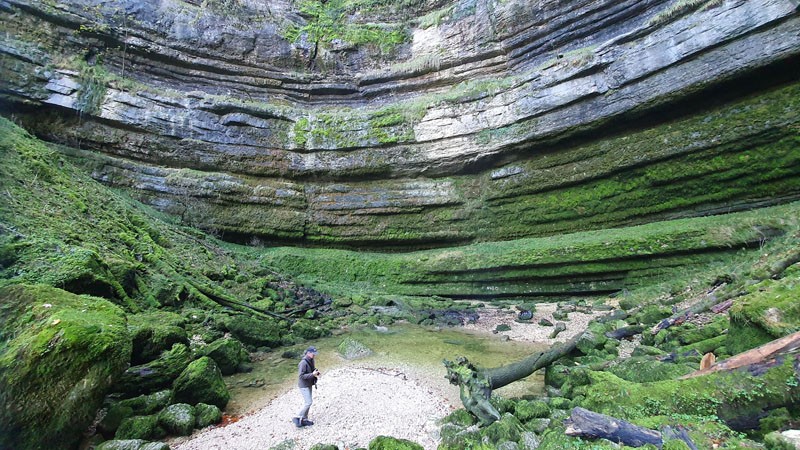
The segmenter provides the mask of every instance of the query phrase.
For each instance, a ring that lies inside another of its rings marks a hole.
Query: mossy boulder
[[[142,364],[153,360],[159,357],[161,353],[172,348],[174,344],[181,343],[188,345],[188,337],[184,328],[185,322],[184,318],[177,314],[165,311],[156,311],[128,316],[128,323],[129,330],[133,339],[133,350],[131,360],[132,364]]]
[[[337,347],[337,352],[344,358],[350,360],[366,357],[372,354],[374,352],[365,345],[359,341],[350,337],[346,337]]]
[[[531,401],[527,400],[520,400],[515,405],[514,410],[514,414],[520,421],[525,422],[531,419],[538,418],[545,418],[550,416],[550,407],[546,402],[538,400]]]
[[[515,442],[519,441],[525,429],[521,422],[511,414],[507,413],[502,416],[500,420],[494,422],[481,430],[481,435],[484,441],[496,445],[506,442]]]
[[[273,319],[259,318],[255,318],[244,315],[226,316],[222,316],[222,323],[225,329],[240,341],[246,345],[257,347],[278,347],[281,343],[281,337],[289,327]]]
[[[204,428],[210,425],[218,423],[222,420],[222,411],[216,406],[203,403],[198,403],[195,407],[195,414],[196,418],[195,427],[199,429]]]
[[[38,285],[12,285],[0,289],[0,405],[0,448],[28,449],[43,448],[57,449],[74,447],[102,404],[105,393],[124,370],[130,358],[131,342],[122,310],[107,300],[86,296],[79,296],[53,287]]]
[[[325,327],[317,320],[311,320],[307,319],[298,319],[291,327],[291,331],[295,336],[304,340],[312,340],[327,336],[330,334],[330,330]]]
[[[229,392],[222,378],[222,374],[213,359],[206,357],[202,357],[190,363],[174,382],[173,387],[173,401],[193,405],[200,403],[212,404],[222,408],[226,406],[230,398]]]
[[[235,339],[231,338],[223,338],[213,342],[201,351],[202,355],[212,358],[216,363],[223,375],[230,375],[238,372],[243,365],[250,362],[250,357],[242,343]]]
[[[338,446],[331,444],[315,444],[308,450],[339,450]]]
[[[408,440],[385,436],[378,436],[371,440],[368,446],[368,450],[425,450],[422,446],[412,441]]]
[[[196,420],[196,413],[194,407],[185,403],[178,403],[167,406],[158,415],[158,424],[171,435],[186,436],[190,435],[195,426]]]
[[[751,292],[747,295],[739,298],[730,311],[730,325],[727,340],[725,344],[728,351],[732,354],[740,353],[796,331],[800,329],[800,304],[797,300],[800,296],[800,282],[797,277],[787,277],[777,280],[765,280],[755,285],[750,287]]]
[[[114,440],[106,441],[99,444],[94,450],[171,450],[168,444],[160,442],[150,442],[142,439],[120,440]]]
[[[672,363],[659,361],[652,357],[643,357],[632,357],[621,361],[607,368],[606,370],[625,380],[639,383],[668,380],[671,380],[692,372],[698,368],[686,364]]]
[[[159,425],[159,415],[148,415],[146,416],[134,416],[123,420],[115,434],[115,439],[122,440],[134,439],[151,440],[157,440],[166,436],[166,431]]]
[[[159,358],[148,363],[131,367],[126,370],[114,386],[115,391],[122,393],[126,396],[134,396],[151,393],[160,390],[171,387],[174,381],[186,368],[192,360],[192,356],[188,347],[183,344],[175,344],[171,349],[161,354]]]
[[[118,404],[123,407],[127,407],[131,408],[135,415],[148,415],[159,411],[168,405],[172,394],[170,390],[163,390],[148,395],[144,395],[124,400],[119,401]]]

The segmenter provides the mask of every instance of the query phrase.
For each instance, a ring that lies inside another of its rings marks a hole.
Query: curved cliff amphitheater
[[[592,314],[615,308],[613,320],[597,321],[544,364],[573,352],[547,369],[548,403],[516,399],[493,406],[476,394],[470,406],[485,409],[481,423],[519,421],[551,442],[542,448],[564,448],[566,407],[582,406],[654,427],[702,423],[705,449],[750,430],[752,439],[798,424],[798,355],[770,360],[778,368],[752,368],[753,376],[676,380],[706,364],[797,333],[800,328],[800,4],[795,0],[117,0],[0,0],[0,447],[69,449],[96,430],[106,438],[162,439],[166,430],[121,425],[150,420],[170,401],[225,408],[231,396],[221,374],[242,372],[254,354],[270,365],[293,364],[299,347],[334,333],[366,327],[369,334],[403,319],[421,325],[463,324],[481,303],[520,307],[526,327],[546,327],[574,312]],[[473,416],[458,413],[442,430],[443,450],[480,447],[496,428],[467,431]],[[514,365],[498,384],[470,384],[482,394],[542,367]],[[508,307],[481,318],[509,330],[518,313]],[[531,439],[518,435],[493,440],[515,449]],[[284,380],[278,376],[241,383],[258,388]],[[472,368],[454,374],[448,379],[468,384]],[[187,384],[204,373],[208,391]],[[135,415],[140,403],[165,402]],[[566,324],[547,329],[551,343]]]
[[[256,2],[212,0],[201,3],[188,1],[92,3],[6,2],[4,15],[3,60],[4,96],[17,121],[60,147],[100,182],[126,189],[145,203],[231,241],[248,244],[392,252],[379,260],[392,266],[387,280],[403,293],[423,292],[459,298],[610,293],[666,267],[705,262],[770,238],[771,230],[727,224],[738,238],[707,233],[713,221],[691,220],[787,203],[800,198],[797,142],[800,44],[796,3],[790,0],[738,1],[476,1],[408,0],[393,2],[354,0]],[[275,263],[296,274],[321,271],[334,278],[337,264],[318,263],[356,257],[359,266],[379,263],[369,257],[320,251],[312,268],[288,248],[268,253]],[[591,231],[641,226],[630,244],[598,242]],[[421,249],[436,249],[424,257],[403,255]],[[686,218],[676,226],[658,224]]]

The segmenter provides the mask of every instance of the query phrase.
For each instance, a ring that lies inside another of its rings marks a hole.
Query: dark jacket
[[[304,357],[300,362],[298,366],[299,377],[299,381],[298,386],[302,388],[306,388],[311,387],[316,384],[317,378],[313,374],[315,369],[315,365],[314,360]]]

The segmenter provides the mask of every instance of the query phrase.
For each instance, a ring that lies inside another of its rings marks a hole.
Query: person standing
[[[299,388],[304,400],[304,404],[297,416],[292,419],[296,427],[300,427],[313,425],[314,423],[308,419],[308,415],[312,402],[312,387],[315,386],[321,373],[315,367],[315,361],[314,359],[317,354],[317,349],[312,346],[306,349],[303,359],[300,362],[298,366],[299,379],[298,384]]]

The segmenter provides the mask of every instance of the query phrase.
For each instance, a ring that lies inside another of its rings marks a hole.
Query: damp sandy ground
[[[297,429],[291,421],[302,405],[302,398],[294,383],[289,383],[265,406],[243,416],[236,422],[223,427],[213,427],[198,431],[191,436],[172,440],[169,445],[176,450],[263,450],[278,446],[282,449],[307,450],[317,443],[334,444],[341,450],[366,447],[373,438],[384,435],[411,440],[420,444],[427,450],[436,449],[440,440],[438,434],[440,419],[461,406],[456,387],[448,385],[440,373],[434,374],[430,371],[401,365],[394,366],[383,361],[371,362],[367,359],[332,369],[321,378],[318,388],[314,390],[314,401],[310,416],[315,425]],[[538,305],[532,323],[515,323],[516,312],[505,309],[490,308],[479,311],[480,317],[476,323],[464,326],[468,330],[490,334],[499,339],[552,344],[567,340],[584,329],[591,318],[599,314],[570,313],[566,330],[555,339],[548,338],[553,327],[543,327],[536,323],[540,317],[551,318],[555,305]],[[494,334],[492,332],[499,323],[509,325],[511,330]]]

